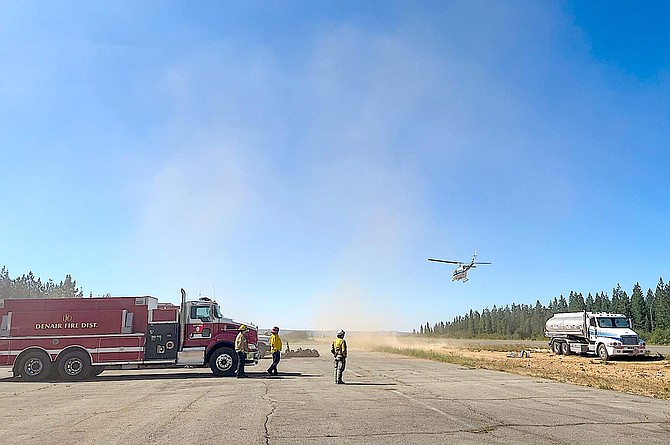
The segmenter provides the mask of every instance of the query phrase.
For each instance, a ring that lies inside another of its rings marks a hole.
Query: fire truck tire
[[[227,347],[222,347],[213,352],[210,361],[210,367],[213,373],[217,376],[232,376],[236,373],[238,364],[238,357],[235,351]]]
[[[48,355],[42,351],[36,350],[26,352],[19,360],[17,368],[18,374],[20,374],[22,379],[29,381],[42,381],[47,379],[51,371],[52,363]]]
[[[92,368],[88,354],[81,350],[72,350],[64,353],[57,361],[58,372],[61,379],[66,380],[82,380],[91,376]]]

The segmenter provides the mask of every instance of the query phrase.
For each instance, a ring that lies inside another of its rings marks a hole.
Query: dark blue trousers
[[[268,369],[268,373],[275,375],[278,375],[277,366],[280,361],[281,352],[280,351],[276,351],[272,353],[273,361],[269,368]]]
[[[246,376],[244,366],[245,368],[246,353],[243,351],[237,351],[238,360],[237,377],[239,377]]]

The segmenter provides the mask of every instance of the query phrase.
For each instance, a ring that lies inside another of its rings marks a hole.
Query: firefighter
[[[238,358],[237,378],[246,378],[249,376],[245,373],[244,366],[245,366],[246,354],[248,351],[248,342],[246,337],[246,333],[247,329],[246,325],[243,324],[239,326],[239,332],[235,340],[235,348]]]
[[[272,330],[272,333],[269,339],[271,354],[272,352],[272,363],[267,371],[271,375],[278,376],[277,366],[280,360],[282,346],[282,342],[279,336],[279,329],[276,325]]]
[[[347,345],[345,339],[344,341],[345,331],[341,329],[338,330],[336,335],[337,337],[333,342],[331,348],[331,352],[334,356],[335,378],[335,384],[342,384],[346,383],[342,380],[342,375],[344,371],[346,366],[347,350]]]

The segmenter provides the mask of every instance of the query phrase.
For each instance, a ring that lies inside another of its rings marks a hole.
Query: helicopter
[[[467,275],[469,270],[474,268],[478,265],[490,265],[490,262],[476,262],[477,252],[475,249],[472,259],[469,263],[457,261],[437,259],[429,258],[428,261],[447,263],[452,264],[456,264],[457,268],[453,272],[452,277],[452,281],[457,281],[462,280],[464,283],[468,281]]]

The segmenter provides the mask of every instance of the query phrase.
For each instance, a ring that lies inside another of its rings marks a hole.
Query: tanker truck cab
[[[606,360],[611,356],[636,356],[646,354],[646,344],[631,327],[630,321],[623,314],[605,313],[593,313],[585,312],[556,313],[545,323],[545,336],[550,338],[549,347],[556,354],[587,353],[597,354],[601,359]]]
[[[588,337],[590,342],[595,344],[595,351],[600,358],[605,360],[611,356],[619,356],[623,355],[630,356],[644,355],[646,352],[646,344],[631,328],[631,323],[626,317],[620,314],[614,314],[602,313],[589,315]]]

